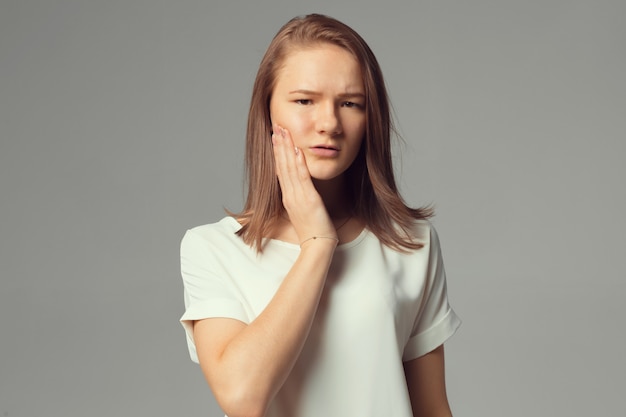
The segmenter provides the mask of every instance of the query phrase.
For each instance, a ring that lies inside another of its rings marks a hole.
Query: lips
[[[317,145],[309,148],[311,152],[315,155],[322,157],[334,157],[338,155],[340,150],[336,147],[332,145]]]
[[[331,145],[317,145],[312,147],[312,148],[327,149],[338,151],[339,151],[339,148],[335,146]]]

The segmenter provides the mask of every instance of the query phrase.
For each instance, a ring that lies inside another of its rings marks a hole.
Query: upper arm
[[[445,382],[445,374],[444,351],[443,344],[432,351],[420,357],[404,363],[404,368],[406,380],[414,416],[444,417],[450,417],[451,413],[447,398]]]
[[[191,359],[195,362],[200,362],[197,336],[202,339],[203,351],[207,345],[214,349],[219,349],[223,342],[222,337],[223,333],[213,331],[209,328],[196,332],[197,324],[209,318],[215,318],[215,323],[221,322],[223,326],[228,327],[228,322],[232,322],[234,326],[245,326],[248,316],[240,297],[231,281],[228,273],[223,267],[219,260],[220,252],[213,247],[220,242],[214,242],[195,230],[190,230],[185,235],[181,243],[181,273],[183,282],[185,311],[180,320],[186,333],[188,347]]]

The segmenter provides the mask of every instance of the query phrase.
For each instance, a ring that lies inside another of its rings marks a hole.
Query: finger
[[[310,172],[307,165],[305,155],[300,149],[296,147],[296,153],[295,162],[299,180],[307,184],[312,184],[312,180]]]
[[[279,127],[280,134],[283,144],[283,149],[285,160],[287,170],[289,174],[293,174],[297,172],[296,161],[296,157],[299,152],[295,146],[292,137],[286,129]]]
[[[293,191],[293,170],[294,164],[292,161],[295,153],[292,147],[286,143],[285,136],[279,127],[275,127],[272,139],[274,146],[274,154],[276,167],[276,171],[281,187],[283,194]]]
[[[281,136],[275,131],[272,135],[273,150],[275,166],[276,173],[282,188],[286,173],[286,165],[285,158],[283,150],[283,145]]]
[[[293,161],[293,165],[289,164],[290,172],[294,174],[297,179],[304,184],[312,184],[310,172],[306,163],[306,159],[304,154],[301,149],[296,146],[295,145],[289,131],[281,128],[285,139],[285,149],[288,150],[292,145],[294,150]]]
[[[308,169],[306,165],[304,153],[297,147],[296,147],[290,134],[286,129],[280,128],[281,137],[284,141],[283,149],[285,154],[286,170],[286,174],[289,175],[289,181],[294,188],[294,192],[298,193],[298,197],[307,192],[311,192],[313,187]]]
[[[288,210],[297,205],[304,203],[312,198],[311,194],[316,193],[315,189],[310,181],[310,177],[304,161],[304,156],[300,149],[295,147],[291,136],[287,130],[279,126],[275,126],[274,132],[275,154],[279,181],[283,195],[283,203]]]
[[[288,135],[287,131],[280,127],[276,127],[273,138],[275,145],[275,147],[277,162],[280,163],[280,167],[284,174],[291,172],[295,169],[295,159],[296,151],[290,136]]]

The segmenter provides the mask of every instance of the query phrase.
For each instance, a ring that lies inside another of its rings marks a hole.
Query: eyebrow
[[[289,94],[302,94],[319,96],[322,93],[314,91],[303,89],[297,89],[299,90],[294,90],[289,92]],[[346,93],[338,95],[338,97],[343,98],[347,98],[356,97],[365,98],[365,94],[358,92],[354,92],[350,93]]]

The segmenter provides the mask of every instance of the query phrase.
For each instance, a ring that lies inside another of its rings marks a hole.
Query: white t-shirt
[[[445,275],[437,234],[429,221],[417,221],[414,234],[425,246],[408,254],[389,249],[365,228],[354,241],[337,246],[329,271],[325,288],[307,341],[290,375],[270,406],[267,417],[378,417],[383,416],[412,417],[411,409],[402,362],[422,356],[439,346],[456,331],[461,322],[448,304]],[[198,362],[192,331],[192,321],[205,318],[224,317],[250,323],[264,310],[298,256],[300,249],[298,245],[276,240],[268,240],[261,255],[234,233],[241,227],[233,217],[226,217],[217,223],[197,227],[186,232],[181,245],[181,268],[184,285],[185,314],[180,318],[186,334],[191,360]]]

